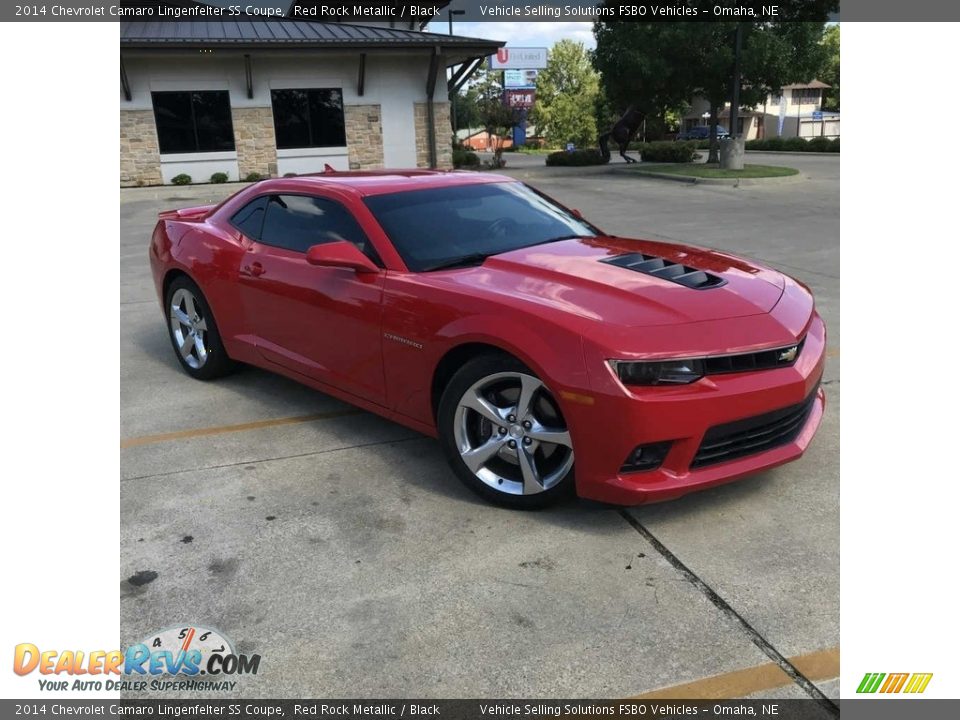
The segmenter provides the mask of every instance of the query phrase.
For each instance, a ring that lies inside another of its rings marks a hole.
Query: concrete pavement
[[[839,644],[839,158],[751,156],[753,162],[796,165],[804,181],[788,185],[741,188],[688,186],[586,168],[576,174],[536,165],[506,169],[557,198],[612,233],[709,245],[762,260],[811,285],[828,326],[831,350],[825,377],[829,410],[807,456],[792,465],[669,503],[624,511],[580,501],[539,513],[513,513],[482,504],[452,477],[435,442],[275,375],[249,368],[216,383],[194,382],[181,372],[172,353],[149,275],[145,249],[157,210],[218,199],[238,186],[124,190],[121,205],[121,640],[125,645],[171,624],[205,624],[220,629],[245,651],[263,655],[259,675],[238,678],[238,695],[324,697],[629,696],[689,682],[702,689],[718,676],[739,678],[730,692],[758,697],[811,696],[811,682],[836,698],[830,659]],[[142,570],[158,573],[153,581],[139,586],[126,580]]]

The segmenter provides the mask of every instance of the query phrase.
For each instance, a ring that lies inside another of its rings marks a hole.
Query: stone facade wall
[[[153,110],[121,110],[120,127],[121,158],[120,183],[123,187],[163,184],[156,127]],[[233,107],[232,118],[240,180],[254,172],[267,176],[277,176],[277,154],[272,109],[268,107],[244,108]],[[377,169],[384,167],[383,128],[381,106],[376,104],[344,106],[350,169]],[[447,169],[453,167],[449,127],[449,103],[437,102],[434,106],[436,134],[437,167]],[[414,112],[417,167],[429,167],[426,103],[414,103]]]
[[[354,170],[362,170],[383,168],[384,162],[382,119],[380,105],[371,104],[367,105],[348,105],[344,107],[346,136],[349,156],[349,169]]]
[[[277,161],[275,131],[271,107],[233,107],[232,112],[233,127],[239,174],[241,180],[251,173],[257,173],[264,176],[277,176]]]
[[[441,169],[452,169],[452,159],[450,107],[448,102],[434,102],[435,141],[436,149],[437,167]],[[414,103],[415,134],[417,167],[426,168],[430,166],[429,147],[429,136],[427,124],[427,103]]]
[[[155,118],[152,110],[120,110],[120,186],[124,187],[162,184],[160,169],[160,160]]]

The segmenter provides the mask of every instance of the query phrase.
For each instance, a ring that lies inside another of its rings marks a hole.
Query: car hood
[[[647,327],[701,322],[768,313],[778,302],[784,290],[784,278],[780,273],[719,252],[689,246],[604,236],[560,241],[521,249],[490,257],[482,266],[456,274],[456,281],[504,294],[510,298],[544,305],[591,320],[627,327]],[[642,253],[705,271],[726,281],[717,286],[701,289],[690,288],[673,281],[603,261],[634,253]]]

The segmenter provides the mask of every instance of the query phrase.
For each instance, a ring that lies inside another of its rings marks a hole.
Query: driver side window
[[[304,253],[313,245],[345,240],[353,243],[365,252],[369,244],[366,235],[346,208],[334,201],[305,195],[270,195],[266,204],[264,219],[259,241],[264,244]]]

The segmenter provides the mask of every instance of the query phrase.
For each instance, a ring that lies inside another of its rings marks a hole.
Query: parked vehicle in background
[[[705,125],[703,126],[696,126],[686,131],[681,132],[676,135],[676,140],[681,141],[687,141],[710,140],[710,126]],[[723,139],[731,136],[724,126],[718,124],[717,129],[717,139]]]

